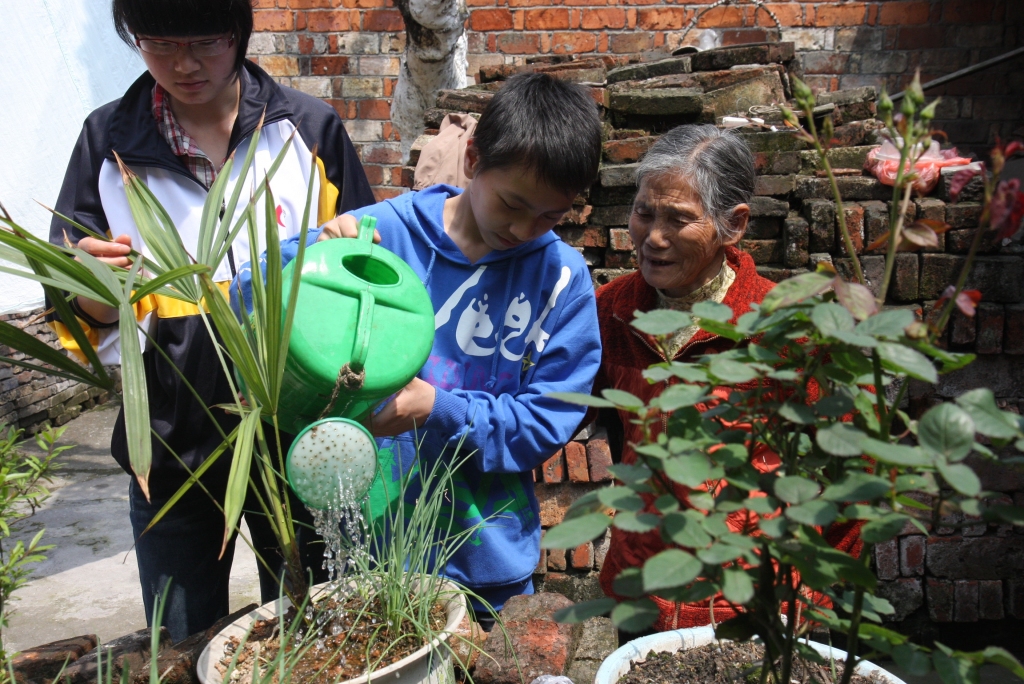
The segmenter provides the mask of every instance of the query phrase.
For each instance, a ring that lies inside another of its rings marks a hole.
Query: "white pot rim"
[[[632,640],[611,653],[602,663],[595,677],[594,684],[615,684],[628,671],[632,663],[644,659],[650,652],[668,652],[673,653],[702,646],[715,641],[714,630],[709,626],[680,629],[657,633]],[[906,684],[902,680],[870,661],[860,660],[855,670],[855,674],[869,677],[875,674],[883,684]],[[847,655],[845,651],[812,641],[807,644],[821,655],[844,661]]]
[[[201,684],[221,684],[223,677],[216,669],[216,665],[224,651],[224,646],[231,637],[243,639],[250,625],[256,620],[265,620],[280,617],[292,604],[286,597],[259,607],[231,623],[215,635],[204,648],[196,664],[197,673]],[[454,595],[446,601],[447,621],[445,627],[431,642],[391,665],[340,683],[341,684],[364,684],[395,673],[412,663],[428,656],[450,636],[467,614],[466,596],[451,582],[444,582],[442,592],[450,590]],[[330,583],[322,583],[311,588],[311,595],[327,588]]]

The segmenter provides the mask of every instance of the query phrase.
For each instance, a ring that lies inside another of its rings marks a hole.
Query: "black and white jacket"
[[[286,157],[271,182],[282,240],[337,216],[376,201],[337,111],[321,100],[280,85],[257,66],[246,60],[240,74],[240,106],[228,149],[236,155],[226,191],[243,182],[242,198],[248,198],[254,183],[260,183],[290,135],[295,134]],[[136,250],[150,256],[131,215],[114,152],[149,186],[174,221],[186,250],[195,254],[201,213],[208,191],[173,153],[158,129],[151,110],[154,79],[147,71],[120,98],[91,112],[74,149],[55,209],[93,230],[114,237],[128,233]],[[229,386],[197,308],[174,299],[153,295],[135,305],[139,323],[196,390],[207,407],[231,400]],[[152,427],[190,469],[197,468],[221,441],[221,434],[175,370],[140,331],[144,348]],[[187,476],[178,461],[155,438],[150,484],[152,494],[158,499],[174,492]],[[118,364],[121,358],[117,324],[105,326],[79,311],[79,317],[104,364]],[[215,273],[215,280],[225,289],[241,264],[250,260],[249,235],[243,229]],[[317,172],[312,180],[317,205],[307,227],[301,225],[313,147],[318,149]],[[123,414],[115,427],[110,448],[115,459],[130,473]],[[86,234],[55,216],[50,226],[51,243],[76,242]],[[252,166],[241,169],[252,135],[265,111],[265,119]],[[213,486],[226,480],[230,459],[224,458],[212,468],[207,479]],[[82,355],[60,320],[51,321],[66,349]],[[235,419],[214,408],[213,412],[226,432],[232,429]],[[236,209],[238,216],[246,208],[243,200]],[[257,211],[261,223],[265,212]]]

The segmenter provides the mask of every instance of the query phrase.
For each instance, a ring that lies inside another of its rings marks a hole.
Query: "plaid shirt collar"
[[[182,160],[193,175],[207,188],[211,187],[216,177],[218,170],[189,134],[177,121],[172,110],[167,92],[158,84],[154,84],[152,96],[152,113],[162,136],[171,148],[172,152]]]

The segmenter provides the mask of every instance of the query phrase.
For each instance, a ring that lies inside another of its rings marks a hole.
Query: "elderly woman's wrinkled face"
[[[724,243],[718,239],[713,222],[705,214],[699,198],[688,181],[676,173],[644,178],[636,196],[629,224],[629,232],[636,249],[639,268],[646,282],[671,297],[683,297],[711,280],[720,272],[725,246],[737,243],[744,232],[740,230]],[[745,204],[736,208],[744,228],[749,210]]]

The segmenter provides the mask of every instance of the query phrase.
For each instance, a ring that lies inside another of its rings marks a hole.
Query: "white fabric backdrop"
[[[145,68],[140,58],[117,38],[112,25],[109,0],[0,0],[0,25],[3,33],[0,49],[0,200],[18,223],[44,239],[48,234],[49,213],[32,200],[54,206],[69,157],[86,116],[95,108],[120,96]],[[33,309],[42,304],[42,289],[27,281],[0,272],[0,313]]]

